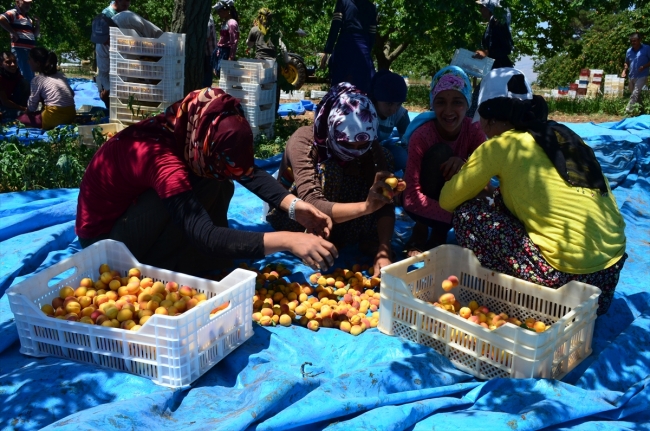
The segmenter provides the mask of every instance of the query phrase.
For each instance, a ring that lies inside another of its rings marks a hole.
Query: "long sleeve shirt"
[[[229,19],[221,25],[220,36],[217,46],[222,47],[230,47],[230,58],[231,60],[235,58],[240,35],[239,28],[237,21],[233,19]]]
[[[377,34],[377,12],[376,5],[368,0],[337,0],[334,11],[329,33],[324,50],[324,52],[330,54],[333,52],[340,31],[349,32]]]
[[[605,269],[615,264],[625,254],[626,240],[624,230],[625,224],[609,186],[607,194],[602,195],[596,190],[577,188],[564,181],[542,148],[529,133],[511,130],[489,140],[476,149],[462,168],[443,188],[440,197],[440,205],[444,210],[453,211],[462,203],[476,196],[485,186],[493,176],[498,176],[504,204],[515,217],[522,222],[531,240],[540,250],[546,261],[557,270],[573,274],[588,274]]]
[[[441,207],[438,201],[423,194],[420,177],[422,170],[426,168],[422,166],[422,160],[427,151],[435,145],[444,141],[440,136],[433,121],[429,121],[414,131],[409,141],[408,156],[404,179],[407,185],[404,194],[404,208],[413,213],[429,219],[450,223],[452,219],[452,214]],[[485,141],[485,135],[481,129],[479,123],[472,123],[471,118],[464,118],[460,133],[455,142],[444,142],[451,147],[455,156],[465,160]]]

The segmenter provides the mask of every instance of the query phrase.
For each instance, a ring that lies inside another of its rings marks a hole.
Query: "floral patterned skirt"
[[[534,283],[556,289],[573,280],[593,285],[600,288],[602,292],[598,300],[598,315],[606,313],[611,303],[627,254],[611,267],[589,274],[571,274],[556,270],[545,260],[539,249],[529,237],[524,226],[506,207],[498,189],[494,196],[494,206],[482,199],[473,199],[458,207],[454,213],[453,222],[458,244],[473,251],[484,267]]]

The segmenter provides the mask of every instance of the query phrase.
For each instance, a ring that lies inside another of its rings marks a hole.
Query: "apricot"
[[[115,319],[117,316],[120,310],[119,310],[113,305],[109,305],[104,308],[104,311],[105,315],[111,319]]]
[[[206,294],[204,293],[198,293],[198,294],[194,296],[194,300],[195,299],[200,302],[208,299]]]
[[[165,290],[168,292],[177,292],[178,290],[178,283],[171,281],[165,285]]]
[[[305,317],[310,320],[314,319],[316,317],[317,311],[312,308],[308,308],[305,313]]]
[[[80,323],[90,324],[93,325],[94,323],[92,319],[88,316],[82,316],[79,320]]]
[[[454,295],[450,293],[446,293],[446,294],[441,295],[438,302],[442,304],[442,305],[446,305],[448,304],[453,305],[456,300]]]
[[[72,301],[65,305],[65,310],[68,314],[72,313],[78,315],[81,313],[81,307],[79,303],[77,302]]]
[[[97,280],[94,284],[94,286],[95,290],[99,291],[100,290],[105,290],[108,288],[107,284],[103,283],[101,280]]]
[[[154,312],[154,314],[168,315],[169,314],[168,310],[163,307],[158,307]]]
[[[64,298],[61,298],[60,296],[55,298],[54,298],[51,303],[53,308],[56,309],[63,306],[64,304]]]
[[[286,327],[291,326],[292,320],[292,318],[287,314],[281,314],[283,315],[279,316],[279,324]]]
[[[64,287],[60,289],[59,294],[60,298],[64,299],[68,297],[74,296],[74,289],[70,286],[64,286]]]
[[[99,324],[104,327],[113,327],[113,325],[112,321],[107,319],[107,320],[101,322],[103,323]]]
[[[129,330],[134,326],[137,324],[132,320],[128,319],[130,320],[122,321],[120,326],[122,329]],[[118,320],[119,322],[119,319]]]
[[[452,275],[447,278],[448,282],[449,280],[453,285],[453,287],[455,287],[459,285],[459,280],[457,276],[453,275]]]
[[[86,296],[86,294],[88,289],[85,287],[84,287],[81,286],[74,290],[74,296],[80,298],[78,297]]]
[[[455,286],[453,284],[450,280],[443,280],[441,284],[443,290],[447,291],[448,292],[452,290]]]
[[[55,312],[55,308],[52,305],[48,304],[44,304],[41,308],[41,309],[46,315],[50,316],[54,316]]]
[[[545,323],[540,321],[536,321],[533,326],[533,329],[538,333],[544,332],[546,330],[546,326]]]
[[[130,331],[135,331],[133,332],[140,330],[142,326],[138,324],[134,325],[134,326],[130,328]]]
[[[187,309],[187,305],[185,301],[180,300],[173,303],[173,307],[176,308],[177,311],[181,313],[185,312]]]
[[[363,327],[360,325],[352,325],[350,329],[350,334],[354,335],[355,336],[361,334],[363,331]]]
[[[196,298],[191,298],[187,301],[186,302],[186,310],[189,310],[197,306],[199,302]]]
[[[259,322],[262,317],[263,317],[261,313],[262,312],[256,312],[252,314],[252,318],[254,321]]]
[[[269,316],[262,316],[259,322],[261,326],[271,326],[273,321],[271,317]]]
[[[525,319],[525,324],[528,328],[533,329],[534,329],[534,325],[536,321],[534,318],[530,317],[530,318]]]
[[[79,286],[82,287],[90,288],[94,286],[93,280],[90,278],[84,278],[80,281]]]
[[[307,328],[313,331],[318,331],[318,330],[320,326],[318,322],[314,320],[312,320],[307,323]]]
[[[476,301],[470,301],[467,307],[471,309],[472,313],[480,307]]]
[[[107,272],[102,273],[100,277],[100,281],[103,283],[108,286],[109,284],[113,279],[113,275],[109,271],[105,271]]]
[[[108,316],[102,314],[95,319],[95,324],[99,325],[103,325],[103,323],[107,321],[110,322],[111,319],[107,317]]]
[[[123,309],[118,312],[116,319],[120,322],[122,322],[130,320],[133,318],[133,313],[131,310],[127,309]]]
[[[471,315],[471,317],[477,317],[476,321],[477,319],[478,321],[478,316],[472,316],[472,310],[468,307],[461,307],[459,311],[459,315],[465,319],[469,319]]]
[[[139,320],[139,325],[143,325],[153,316],[145,315],[147,316],[142,316]]]
[[[105,264],[101,264],[99,268],[99,273],[100,275],[105,272],[110,272],[110,268],[109,265],[104,263]]]
[[[140,280],[140,286],[143,288],[145,288],[153,286],[153,281],[152,279],[147,277],[148,278],[142,278],[144,279]]]
[[[274,314],[273,310],[270,308],[265,308],[261,310],[261,315],[264,316],[272,317]]]
[[[80,313],[83,316],[91,317],[92,315],[96,310],[96,308],[92,306],[88,306],[84,308],[83,308]]]

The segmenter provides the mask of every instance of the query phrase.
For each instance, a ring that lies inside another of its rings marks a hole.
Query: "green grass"
[[[306,119],[296,119],[292,114],[285,118],[281,117],[276,117],[273,129],[273,138],[268,138],[264,135],[258,136],[254,143],[255,157],[259,159],[265,159],[280,153],[284,152],[287,140],[299,127],[310,125],[310,121]]]
[[[564,98],[558,99],[550,98],[546,99],[549,107],[549,114],[560,113],[578,115],[603,114],[610,115],[625,115],[625,109],[629,100],[629,94],[621,98],[606,98],[600,95],[595,98],[572,99]],[[406,104],[426,110],[429,106],[429,87],[425,85],[411,85],[408,89]],[[631,114],[633,116],[650,113],[650,91],[643,91],[641,101]]]

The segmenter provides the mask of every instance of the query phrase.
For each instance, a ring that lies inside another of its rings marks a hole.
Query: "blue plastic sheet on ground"
[[[596,321],[591,354],[561,381],[496,379],[484,382],[454,368],[449,361],[428,347],[384,335],[373,328],[357,337],[324,327],[317,334],[300,327],[255,328],[254,336],[185,390],[170,390],[140,377],[52,357],[39,359],[22,355],[6,295],[0,297],[0,429],[5,430],[122,430],[127,429],[188,430],[455,430],[471,427],[499,430],[650,430],[650,215],[650,138],[638,132],[650,131],[650,117],[641,117],[604,125],[567,124],[592,145],[610,182],[625,219],[629,253],[610,311]],[[0,195],[0,296],[7,287],[79,251],[74,229],[77,190],[50,190]],[[262,203],[238,184],[229,214],[230,226],[266,232],[272,228],[261,220]],[[308,275],[311,271],[287,253],[279,253],[253,263],[259,268],[268,262],[283,262],[291,269]],[[413,223],[399,211],[393,249],[401,250]],[[343,249],[336,267],[365,261],[355,248]],[[279,155],[257,163],[271,173],[278,169]]]

